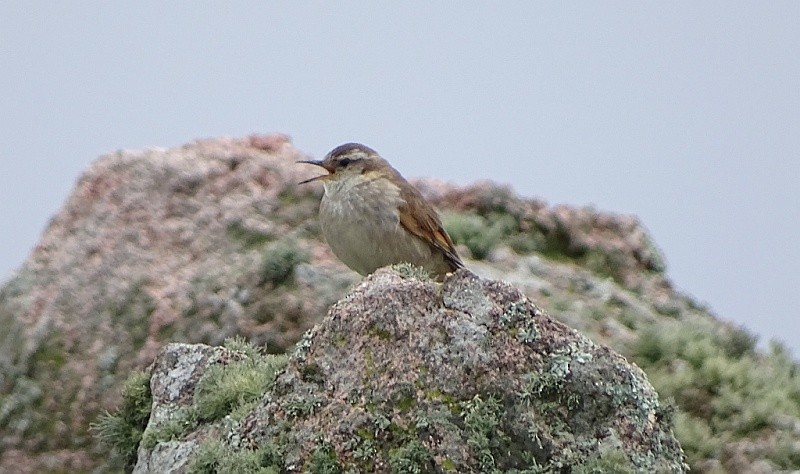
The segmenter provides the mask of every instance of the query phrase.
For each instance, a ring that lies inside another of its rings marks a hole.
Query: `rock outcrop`
[[[295,185],[316,172],[294,162],[307,158],[282,135],[200,140],[179,148],[116,152],[102,157],[87,169],[27,260],[0,288],[0,472],[110,471],[108,449],[89,428],[104,412],[128,403],[119,394],[129,375],[150,365],[163,345],[174,342],[216,346],[231,336],[241,336],[270,354],[283,354],[361,279],[337,260],[320,237],[316,216],[322,187]],[[443,221],[470,270],[482,277],[509,282],[554,318],[641,366],[662,397],[675,400],[675,432],[693,470],[700,472],[777,472],[800,468],[800,366],[778,343],[760,352],[751,333],[715,317],[708,308],[675,290],[665,274],[663,258],[637,218],[520,197],[505,187],[486,182],[460,187],[430,180],[413,182],[443,214]],[[266,391],[260,384],[247,393]],[[167,432],[180,431],[173,422]]]
[[[660,401],[642,371],[608,348],[596,345],[582,335],[549,317],[509,284],[479,278],[467,271],[459,271],[441,285],[404,276],[390,270],[379,270],[336,304],[322,321],[301,340],[282,373],[250,409],[233,415],[220,412],[217,419],[195,424],[186,431],[139,449],[135,472],[186,472],[190,469],[220,469],[225,472],[394,472],[629,472],[684,472],[683,454],[670,429],[669,411]],[[223,348],[169,344],[155,360],[152,379],[153,413],[144,437],[157,437],[169,420],[196,418],[197,387],[203,383],[203,374],[210,366],[226,365]]]

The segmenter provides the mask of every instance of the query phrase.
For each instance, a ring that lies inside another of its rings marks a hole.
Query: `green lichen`
[[[303,419],[312,416],[321,403],[315,395],[309,394],[294,394],[283,398],[281,402],[284,410],[291,419]]]
[[[522,394],[522,399],[529,403],[530,401],[535,399],[556,400],[561,401],[561,396],[566,396],[566,392],[563,389],[563,385],[570,370],[570,364],[575,356],[573,352],[573,348],[567,348],[554,352],[551,356],[548,364],[543,371],[531,373],[526,376],[524,380],[524,390]],[[586,357],[590,357],[589,354],[581,353]]]
[[[425,282],[432,281],[431,276],[427,271],[422,268],[406,262],[394,264],[389,267],[403,278],[408,279],[413,279]]]
[[[429,428],[429,424],[419,416],[412,422],[402,426],[392,421],[388,416],[395,411],[390,403],[379,407],[375,406],[368,410],[369,415],[355,431],[353,437],[344,443],[347,459],[342,465],[349,472],[375,472],[377,464],[388,464],[394,472],[403,472],[418,473],[435,471],[433,456],[421,440],[423,432]]]
[[[447,407],[451,414],[456,415],[460,415],[462,408],[460,401],[452,395],[443,392],[436,388],[431,388],[426,390],[425,394],[426,400],[440,403]]]
[[[532,309],[523,301],[509,303],[501,315],[499,321],[501,328],[508,330],[511,335],[521,342],[527,344],[535,342],[540,336],[539,329],[536,323],[534,314],[532,314]]]
[[[331,337],[336,348],[340,349],[342,348],[348,344],[348,338],[344,335],[340,333],[338,333]]]
[[[499,402],[492,397],[484,398],[476,395],[473,399],[463,404],[463,410],[462,415],[464,422],[468,445],[473,452],[475,457],[482,472],[493,472],[496,468],[494,453],[509,441],[504,432],[500,429],[502,413],[502,408]]]
[[[457,471],[455,463],[450,459],[448,458],[444,458],[441,463],[441,468],[446,472],[453,472]]]

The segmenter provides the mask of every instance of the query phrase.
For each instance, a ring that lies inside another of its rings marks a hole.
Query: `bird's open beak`
[[[322,179],[326,179],[332,175],[333,171],[332,169],[325,165],[323,161],[311,160],[303,160],[301,161],[297,161],[297,163],[301,163],[310,164],[324,168],[330,174],[322,175],[305,180],[297,184],[303,184]]]

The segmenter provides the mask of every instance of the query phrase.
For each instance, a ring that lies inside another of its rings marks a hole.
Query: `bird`
[[[363,276],[369,275],[377,269],[388,265],[406,262],[422,268],[441,282],[447,274],[465,267],[455,248],[452,240],[445,230],[437,213],[417,189],[372,148],[358,143],[346,143],[333,149],[321,160],[305,160],[297,162],[319,166],[329,173],[303,181],[299,184],[321,181],[325,189],[319,209],[319,220],[322,233],[333,252],[343,263]]]

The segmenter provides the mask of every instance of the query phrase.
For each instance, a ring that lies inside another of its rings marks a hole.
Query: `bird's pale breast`
[[[403,202],[398,187],[384,178],[379,177],[370,179],[359,176],[351,176],[325,182],[325,193],[320,206],[320,221],[322,232],[335,255],[352,269],[363,275],[374,272],[377,268],[396,263],[407,262],[420,266],[432,272],[440,272],[444,261],[441,255],[433,252],[430,246],[404,229],[400,223],[398,209]]]

